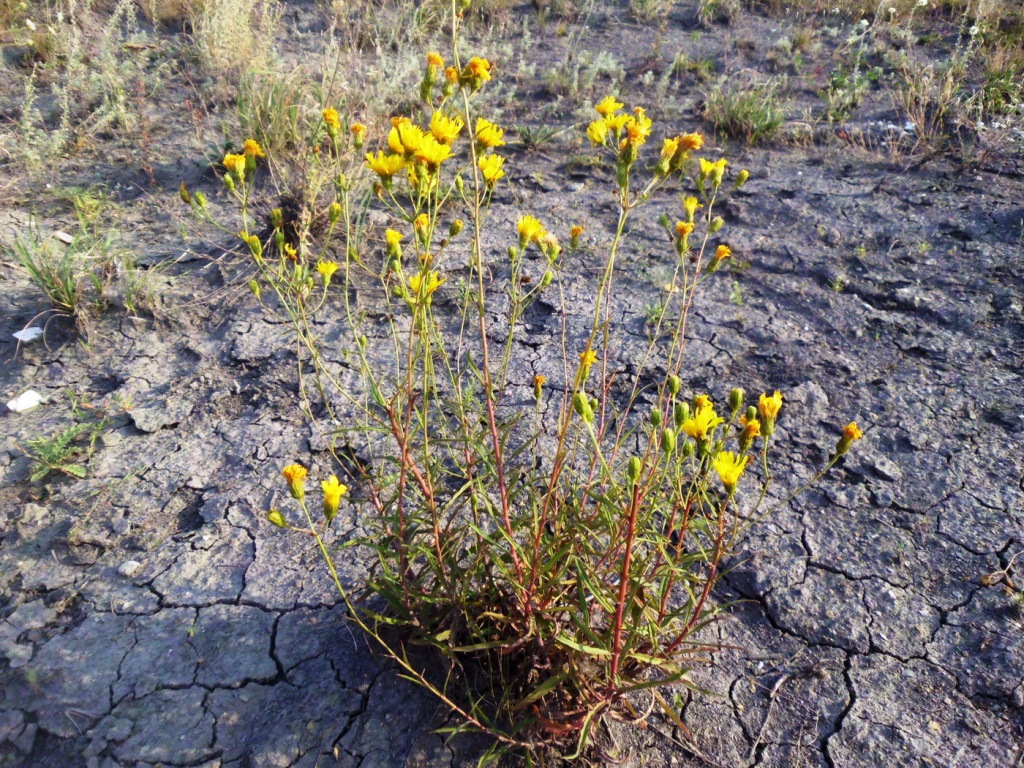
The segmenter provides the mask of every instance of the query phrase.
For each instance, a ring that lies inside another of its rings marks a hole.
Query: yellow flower
[[[426,57],[427,64],[430,66],[440,68],[444,68],[444,61],[441,55],[436,52],[429,52]]]
[[[348,490],[347,486],[339,482],[337,476],[331,475],[328,480],[321,481],[323,496],[324,514],[328,523],[331,522],[336,515],[339,507],[341,498],[347,494]]]
[[[688,221],[692,223],[693,222],[696,210],[701,207],[696,197],[691,196],[684,199],[683,203],[685,212],[686,212]]]
[[[405,235],[390,228],[385,230],[385,236],[388,252],[391,253],[400,249],[400,245],[405,236]]]
[[[491,80],[491,71],[492,65],[488,60],[480,57],[472,57],[464,69],[463,73],[463,78],[472,82],[474,88],[485,82]]]
[[[253,139],[248,139],[244,142],[243,149],[243,155],[247,158],[262,158],[266,157],[265,153],[258,142]]]
[[[587,137],[594,146],[602,146],[606,144],[609,130],[608,124],[603,120],[597,120],[589,124],[587,131]]]
[[[783,404],[783,397],[779,391],[775,391],[772,396],[765,394],[760,395],[759,400],[759,411],[764,421],[769,425],[773,424]]]
[[[323,278],[325,285],[329,283],[334,273],[338,270],[339,266],[336,262],[329,260],[321,261],[317,264],[317,270]]]
[[[694,405],[695,409],[708,408],[713,408],[713,403],[710,397],[705,394],[699,394],[694,399]]]
[[[533,377],[533,385],[535,389],[542,388],[547,381],[547,377],[543,375],[538,374]]]
[[[298,257],[298,253],[296,248],[291,244],[286,243],[283,248],[285,254],[292,262],[296,262]]]
[[[430,125],[430,129],[433,136],[437,141],[443,144],[451,144],[457,137],[464,127],[464,122],[457,116],[451,118],[447,117],[440,112],[435,112],[431,119]]]
[[[675,224],[675,229],[678,239],[682,240],[687,237],[693,232],[694,227],[693,223],[680,221]]]
[[[520,248],[524,247],[529,242],[539,243],[540,238],[546,234],[546,230],[538,219],[532,216],[524,215],[517,221],[517,230],[520,242]]]
[[[452,152],[451,147],[436,140],[433,135],[427,135],[422,140],[415,151],[415,156],[416,160],[424,164],[431,173],[436,172],[442,162],[450,157]]]
[[[445,74],[446,78],[450,83],[454,84],[458,82],[459,76],[458,70],[454,66],[450,66],[445,69]]]
[[[364,124],[356,122],[351,124],[349,130],[351,137],[352,135],[353,142],[357,150],[363,146],[367,130],[366,126]]]
[[[341,123],[338,111],[332,107],[328,107],[322,111],[322,117],[327,127],[329,132],[333,131],[333,136],[341,129]]]
[[[646,116],[645,108],[640,107],[634,107],[634,123],[639,131],[639,135],[642,141],[646,141],[646,139],[650,137],[652,124],[652,120]]]
[[[409,281],[409,285],[411,292],[417,296],[420,294],[421,286],[424,287],[425,295],[429,296],[436,291],[438,287],[446,281],[446,278],[441,278],[438,271],[431,271],[427,276],[426,282],[424,285],[421,275],[417,274],[410,276]]]
[[[597,356],[596,352],[590,349],[587,349],[579,355],[580,364],[582,368],[588,368],[592,365],[597,362]]]
[[[623,103],[618,102],[610,95],[594,106],[596,110],[603,118],[613,114],[623,107]]]
[[[679,138],[665,138],[661,152],[661,158],[665,163],[670,162],[675,155],[679,148],[680,144]]]
[[[424,240],[429,230],[430,221],[429,216],[425,213],[420,213],[413,221],[413,226],[416,233]]]
[[[725,244],[717,246],[713,259],[715,262],[719,262],[723,260],[731,257],[732,253],[731,248]]]
[[[704,158],[700,158],[700,178],[703,179],[711,178],[715,185],[720,185],[727,163],[727,159],[722,158],[714,162],[710,162]]]
[[[695,439],[705,439],[716,427],[725,421],[717,415],[712,405],[700,405],[691,416],[683,421],[681,428],[686,434]]]
[[[502,169],[504,158],[494,154],[489,154],[479,158],[478,162],[478,166],[488,186],[493,188],[499,179],[505,176],[505,172]]]
[[[397,117],[392,119],[392,128],[389,132],[387,141],[390,149],[395,154],[411,158],[415,153],[424,139],[424,131],[412,123],[408,117]]]
[[[605,118],[604,121],[608,128],[612,132],[617,136],[620,134],[624,126],[633,121],[633,117],[626,114],[620,115],[613,115]]]
[[[702,135],[698,133],[687,133],[679,137],[680,148],[681,148],[683,152],[688,152],[700,150],[704,144],[704,139]]]
[[[246,158],[244,154],[234,154],[230,153],[225,155],[223,162],[224,167],[240,181],[244,181],[246,162]]]
[[[584,231],[583,226],[575,225],[570,228],[570,246],[573,250],[579,247],[580,239]]]
[[[476,140],[479,145],[485,148],[494,148],[506,145],[503,139],[503,130],[495,124],[483,118],[478,118],[476,124]]]
[[[740,457],[730,451],[722,451],[717,454],[713,461],[713,466],[720,478],[725,488],[730,494],[734,492],[739,479],[743,473],[748,459],[747,455]]]
[[[843,429],[843,437],[851,442],[861,439],[863,436],[863,432],[855,422],[851,422]]]
[[[403,167],[405,163],[404,159],[400,155],[394,154],[390,154],[386,155],[383,151],[378,150],[376,156],[368,153],[365,157],[367,165],[373,172],[377,174],[383,179],[389,179]]]
[[[282,473],[288,484],[293,497],[301,500],[304,496],[304,482],[307,475],[306,468],[298,464],[290,464],[283,468]]]

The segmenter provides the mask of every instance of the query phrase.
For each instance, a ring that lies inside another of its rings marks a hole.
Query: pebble
[[[132,578],[140,573],[143,567],[142,563],[132,560],[127,560],[118,567],[118,573],[122,576],[128,578]]]

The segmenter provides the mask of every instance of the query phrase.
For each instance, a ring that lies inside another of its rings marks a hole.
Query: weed
[[[782,98],[783,82],[775,78],[764,82],[752,81],[745,85],[734,85],[736,78],[723,78],[705,94],[704,119],[720,131],[753,144],[772,139],[784,121],[785,114]]]
[[[203,0],[188,4],[194,49],[202,66],[210,73],[229,81],[250,70],[266,70],[271,59],[275,36],[282,10],[277,0]]]
[[[697,8],[697,21],[707,28],[715,23],[730,23],[741,13],[741,5],[740,0],[699,0]]]
[[[746,298],[744,289],[738,280],[733,280],[731,286],[729,299],[731,303],[737,306],[741,306],[745,304]]]
[[[101,409],[95,409],[81,402],[73,393],[69,393],[71,400],[74,423],[49,437],[40,437],[27,440],[21,450],[32,460],[30,480],[37,483],[52,473],[57,473],[80,479],[88,474],[85,465],[94,452],[96,443],[103,432],[111,426],[113,419],[111,414]]]
[[[646,23],[659,22],[665,21],[674,4],[674,0],[629,0],[629,8],[631,15],[639,21]]]

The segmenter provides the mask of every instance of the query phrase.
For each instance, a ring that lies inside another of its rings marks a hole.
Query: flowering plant
[[[716,648],[701,632],[720,612],[713,590],[740,535],[758,516],[770,482],[769,452],[784,402],[778,391],[749,405],[738,387],[717,403],[706,393],[685,394],[682,379],[688,314],[699,286],[732,257],[715,206],[749,177],[745,170],[728,179],[728,160],[698,156],[705,142],[697,132],[666,136],[652,153],[655,124],[641,106],[630,110],[610,96],[599,103],[585,136],[616,168],[617,223],[597,280],[589,330],[562,357],[562,364],[521,383],[514,330],[541,294],[563,303],[562,282],[586,248],[582,226],[569,228],[566,247],[552,225],[529,213],[519,217],[501,265],[488,264],[484,235],[495,189],[507,180],[504,130],[481,114],[480,97],[496,69],[481,56],[463,62],[453,41],[450,67],[437,52],[428,54],[420,89],[422,114],[394,117],[379,148],[364,152],[365,128],[353,122],[346,134],[338,111],[326,108],[327,146],[317,154],[339,164],[334,200],[305,219],[327,221],[317,249],[309,230],[289,234],[278,211],[264,239],[247,223],[258,145],[224,159],[224,183],[242,205],[242,239],[261,275],[250,287],[264,306],[289,318],[311,368],[321,411],[306,408],[335,461],[322,485],[324,515],[315,515],[306,501],[306,468],[293,463],[282,471],[304,522],[293,525],[280,509],[269,512],[271,522],[314,535],[353,619],[395,659],[406,675],[428,687],[460,715],[462,725],[494,735],[496,752],[510,747],[579,756],[606,717],[642,720],[657,707],[682,724],[660,690],[671,685],[694,687],[688,673]],[[615,333],[612,300],[629,222],[658,192],[673,185],[686,189],[676,224],[668,223],[673,289],[622,396],[613,392]],[[358,385],[343,383],[310,319],[335,307],[345,321],[348,357]],[[393,222],[384,232],[379,269],[362,256],[360,188]],[[345,585],[334,564],[339,546],[372,552],[376,565],[367,585]],[[327,534],[349,489],[335,475],[344,474],[366,535],[340,545]],[[428,644],[447,659],[455,672],[439,683],[408,658],[405,644]],[[350,289],[379,286],[385,332],[352,302]],[[826,470],[862,435],[853,423],[844,432]],[[518,385],[533,386],[532,421],[512,394]],[[339,263],[326,257],[337,229],[342,244]],[[488,685],[475,686],[466,666],[485,671]],[[462,12],[453,5],[452,40],[458,40]],[[206,204],[183,190],[183,198],[202,214]],[[641,394],[653,396],[654,406],[640,414]],[[402,629],[398,639],[384,639],[386,625]],[[505,332],[495,335],[496,314]]]

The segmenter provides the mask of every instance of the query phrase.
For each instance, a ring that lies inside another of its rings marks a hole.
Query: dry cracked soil
[[[943,153],[898,159],[831,140],[724,150],[752,178],[723,210],[737,267],[715,277],[694,307],[685,385],[721,397],[732,386],[785,392],[780,490],[820,466],[845,421],[856,418],[866,435],[834,474],[751,530],[718,596],[737,603],[712,632],[727,647],[694,677],[709,693],[678,700],[689,738],[655,717],[647,729],[609,733],[628,766],[1019,767],[1024,749],[1024,616],[1011,584],[1024,576],[1011,559],[1024,548],[1024,166],[1019,149],[968,165]],[[157,107],[168,116],[147,170],[124,137],[110,142],[123,149],[69,163],[78,183],[103,181],[128,217],[133,249],[155,261],[174,257],[163,307],[154,317],[107,312],[86,346],[58,321],[41,341],[19,346],[13,337],[46,303],[8,257],[0,266],[0,391],[12,397],[31,387],[47,397],[35,410],[1,414],[0,484],[0,766],[144,766],[261,767],[474,765],[480,748],[471,741],[448,743],[434,731],[448,721],[443,707],[395,673],[344,621],[340,600],[311,542],[272,527],[263,512],[282,497],[280,466],[298,460],[327,472],[331,467],[296,407],[294,348],[285,329],[262,312],[245,289],[247,262],[223,241],[183,238],[170,212],[179,182],[220,196],[197,125],[173,109],[184,97],[171,91]],[[592,307],[601,249],[612,236],[613,176],[573,160],[580,145],[558,136],[536,149],[510,141],[510,173],[495,202],[487,248],[497,289],[507,275],[502,256],[520,211],[536,212],[560,230],[582,222],[585,245],[566,274],[567,307]],[[654,222],[678,200],[668,194],[638,219],[622,268],[613,363],[626,371],[645,339],[644,312],[671,256]],[[25,442],[69,424],[68,390],[92,402],[131,403],[100,436],[83,480],[56,475],[33,484]],[[641,102],[653,32],[617,10],[594,20],[590,47],[617,51],[625,63],[627,99]],[[516,332],[522,367],[516,398],[528,402],[532,373],[561,370],[561,310],[542,304]],[[770,23],[756,17],[694,38],[690,15],[680,12],[659,33],[662,47],[700,45],[713,52],[738,35],[755,39]],[[695,90],[683,82],[649,110],[666,131],[701,129]],[[45,192],[21,179],[22,201],[1,215],[8,236],[35,210],[45,230],[67,227],[67,212],[40,203]],[[527,104],[557,103],[541,79],[524,77],[518,87]],[[560,103],[537,119],[568,129],[587,111]],[[541,30],[530,55],[557,57],[563,39]],[[332,315],[321,317],[328,358],[343,364]],[[338,519],[337,537],[359,532],[362,507],[354,505]],[[359,584],[367,565],[356,557],[339,562],[346,584]],[[293,22],[316,34],[315,6],[295,4]],[[529,124],[532,108],[505,106],[505,121]],[[583,333],[587,317],[569,318],[570,343]]]

